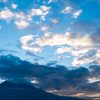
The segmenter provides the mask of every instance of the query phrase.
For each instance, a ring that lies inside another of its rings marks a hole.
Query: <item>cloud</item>
[[[73,47],[75,49],[81,49],[79,48],[86,49],[84,48],[92,50],[91,49],[91,48],[94,49],[100,46],[100,39],[98,38],[100,34],[99,35],[100,31],[99,33],[100,30],[98,30],[92,33],[87,35],[88,34],[75,33],[71,32],[67,32],[64,34],[59,34],[61,33],[57,34],[49,35],[45,35],[36,39],[35,43],[41,46],[47,46],[45,45],[51,46],[62,45],[67,44],[69,46]],[[84,50],[87,51],[89,50]]]
[[[32,84],[47,91],[51,91],[51,93],[57,94],[64,95],[66,94],[66,96],[69,95],[74,95],[80,93],[85,93],[89,95],[89,94],[94,93],[92,94],[98,93],[100,92],[100,88],[98,88],[99,86],[100,81],[96,82],[94,82],[88,83],[88,81],[94,77],[97,79],[100,79],[100,66],[94,65],[89,67],[89,69],[82,67],[69,69],[65,66],[57,65],[54,63],[52,64],[55,64],[55,68],[54,65],[52,68],[51,64],[52,62],[51,61],[49,65],[45,65],[33,64],[29,62],[24,60],[24,61],[17,57],[10,55],[8,55],[4,56],[0,56],[0,78],[5,80],[8,79],[8,80],[19,79],[21,83],[21,79],[23,81],[24,78],[31,82],[31,81],[35,81],[38,83]],[[56,92],[54,93],[53,90],[56,90]],[[93,90],[95,91],[90,91]]]
[[[71,32],[67,32],[64,34],[53,34],[45,35],[41,37],[39,37],[35,40],[35,44],[36,44],[43,47],[44,46],[58,46],[56,45],[60,46],[61,45],[62,47],[57,49],[56,52],[58,54],[66,52],[68,52],[75,56],[78,56],[78,58],[74,58],[73,64],[74,66],[76,62],[76,66],[78,64],[82,64],[87,63],[87,64],[91,63],[95,63],[100,64],[99,58],[100,59],[99,55],[99,51],[98,51],[100,48],[100,38],[98,38],[100,34],[99,35],[100,31],[100,30],[95,30],[97,31],[90,33],[92,34],[84,34]],[[97,51],[97,54],[94,53],[95,58],[91,59],[93,58],[88,58],[84,55],[89,54],[90,51]],[[68,45],[66,46],[63,45]],[[80,58],[81,56],[81,60]],[[82,59],[83,58],[85,59]]]
[[[0,2],[7,2],[9,0],[0,0]]]
[[[27,27],[29,24],[28,22],[32,20],[31,17],[32,16],[26,15],[22,12],[18,13],[15,13],[11,11],[6,7],[5,8],[5,9],[0,12],[0,19],[2,19],[6,20],[9,24],[10,20],[14,19],[15,21],[15,23],[18,27],[20,29]],[[24,24],[25,24],[25,25],[24,26]]]
[[[57,64],[57,61],[50,61],[46,64],[49,66],[51,66]]]
[[[66,8],[61,11],[61,13],[68,14],[72,14],[73,16],[73,18],[78,18],[78,16],[84,11],[82,10],[75,10],[73,6],[67,6]]]
[[[47,2],[49,4],[54,1],[52,0],[50,0]]]
[[[80,45],[88,45],[87,43],[85,44],[81,44],[80,41],[82,41],[81,37],[82,39],[82,34],[78,33],[73,33],[67,32],[64,34],[62,34],[58,33],[60,34],[55,34],[47,36],[44,36],[37,38],[35,43],[41,46],[47,46],[45,45],[53,46],[66,44],[75,46],[74,45],[76,46],[77,44],[77,46]],[[85,39],[85,36],[84,37]],[[82,40],[85,41],[83,43],[86,41]]]
[[[100,60],[99,62],[100,58],[98,55],[98,51],[100,50],[93,50],[91,51],[90,51],[86,54],[80,56],[76,58],[74,58],[74,60],[72,64],[74,65],[72,66],[77,66],[79,64],[87,64],[85,63],[90,64],[99,64],[100,66]]]
[[[14,16],[13,12],[11,12],[6,6],[5,9],[0,12],[0,19],[4,19],[8,21],[12,19]]]
[[[1,25],[0,28],[1,30]]]
[[[74,18],[78,18],[78,16],[84,11],[81,10],[79,10],[75,12],[74,11],[73,16]]]
[[[12,4],[12,8],[15,9],[19,6],[16,4]]]
[[[50,11],[51,7],[44,6],[40,6],[40,9],[31,9],[31,11],[30,11],[32,16],[36,16],[35,15],[39,16],[40,15],[42,20],[45,20],[45,17],[48,13],[49,15],[49,9]]]
[[[61,11],[61,13],[68,14],[68,13],[72,13],[72,7],[68,6],[70,7],[67,7]]]
[[[100,57],[100,48],[98,51],[97,49],[97,53],[96,56],[99,57]]]
[[[58,59],[66,59],[70,57],[71,56],[59,56]]]
[[[44,6],[40,6],[40,8],[36,9],[34,9],[28,10],[28,14],[22,13],[24,12],[19,12],[17,13],[13,12],[6,7],[5,8],[5,9],[0,12],[0,19],[6,20],[9,24],[11,20],[14,20],[14,22],[20,30],[21,29],[28,27],[33,20],[33,17],[36,16],[41,16],[41,20],[45,20],[45,16],[50,13],[49,12],[49,11],[51,7]],[[15,7],[14,3],[12,6]]]
[[[60,18],[50,18],[50,19],[54,24],[58,24],[57,23],[61,22]]]
[[[80,48],[70,47],[60,47],[62,48],[58,48],[56,51],[57,54],[59,54],[67,52],[71,53],[73,56],[79,56],[80,54],[84,54],[92,50],[95,50],[95,48],[87,48],[89,47],[86,48],[82,47],[84,48],[80,47],[82,48],[78,47]]]
[[[32,38],[36,36],[33,35],[26,35],[28,36],[24,36],[20,38],[20,43],[21,41],[22,45],[21,47],[26,50],[34,51],[35,52],[39,52],[37,51],[41,52],[41,49],[40,48],[36,46],[34,42],[30,42],[34,39]]]
[[[34,60],[37,60],[35,61],[40,60],[45,58],[43,57],[38,56],[33,53],[29,51],[26,51],[26,55],[28,55],[34,57]]]
[[[45,25],[41,27],[42,32],[43,31],[45,31],[49,30],[53,28],[53,24],[47,24],[49,25]]]
[[[23,20],[19,21],[15,21],[16,26],[17,24],[18,29],[22,29],[29,26],[30,24],[27,22]]]

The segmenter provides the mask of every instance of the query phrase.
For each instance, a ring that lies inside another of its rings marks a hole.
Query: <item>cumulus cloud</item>
[[[16,4],[12,4],[12,8],[15,9],[19,6]]]
[[[50,13],[49,12],[49,11],[51,7],[41,6],[39,7],[41,8],[36,9],[32,9],[28,11],[28,14],[22,13],[24,12],[19,12],[17,13],[13,12],[6,7],[5,8],[5,9],[0,12],[0,19],[4,19],[5,20],[9,23],[11,19],[12,21],[14,18],[14,22],[20,30],[21,29],[28,27],[30,25],[30,21],[31,23],[33,19],[32,18],[32,17],[37,16],[41,16],[41,20],[45,20],[45,16]],[[17,6],[17,5],[14,4],[12,5],[15,10]]]
[[[5,9],[0,12],[0,19],[4,19],[8,21],[12,19],[14,16],[13,12],[11,12],[6,6]]]
[[[33,40],[34,35],[26,35],[28,36],[24,36],[20,38],[20,42],[22,43],[22,48],[26,50],[34,51],[35,52],[39,52],[37,51],[41,52],[41,49],[40,48],[36,46],[34,42],[30,42]]]
[[[48,46],[55,46],[59,45],[60,47],[60,45],[63,47],[58,48],[56,51],[57,54],[60,54],[66,52],[70,53],[74,56],[76,56],[73,60],[73,66],[76,66],[82,64],[87,64],[91,63],[100,64],[100,58],[99,54],[100,55],[99,51],[100,47],[100,40],[99,36],[100,30],[97,30],[97,31],[87,35],[88,34],[75,33],[71,32],[67,32],[64,34],[56,34],[46,33],[44,36],[38,37],[34,40],[33,41],[33,36],[29,35],[31,36],[25,36],[20,39],[21,43],[23,44],[22,47],[23,49],[27,50],[36,51],[34,52],[40,51],[41,53],[40,45],[41,47]],[[92,52],[91,57],[90,56],[89,52]],[[67,45],[68,46],[63,46],[63,45]],[[29,42],[30,41],[32,42]]]
[[[30,24],[27,22],[23,20],[19,21],[15,21],[15,23],[19,29],[22,29],[29,26]]]
[[[79,45],[83,46],[86,45],[84,46],[93,45],[89,43],[87,43],[88,38],[87,40],[88,36],[81,36],[83,35],[79,33],[75,33],[71,32],[73,33],[67,32],[64,34],[55,34],[47,36],[43,36],[39,38],[37,38],[36,43],[41,46],[46,46],[47,45],[51,46],[60,45],[66,44],[76,46],[81,46]],[[84,39],[81,39],[82,38]]]
[[[91,79],[94,79],[94,77],[98,79],[100,75],[100,66],[95,65],[91,66],[90,67],[89,69],[82,67],[72,69],[68,69],[66,66],[56,65],[53,67],[49,64],[50,65],[45,65],[33,64],[27,61],[24,61],[17,57],[10,55],[6,55],[8,56],[0,56],[0,78],[6,80],[6,79],[10,80],[15,79],[21,79],[20,82],[23,81],[24,78],[31,82],[31,81],[35,81],[38,83],[33,84],[33,85],[38,87],[55,94],[62,95],[74,95],[80,93],[85,93],[89,94],[94,93],[92,94],[98,93],[100,92],[100,88],[97,87],[99,87],[100,81],[96,82],[93,82],[89,83],[87,82]],[[55,92],[53,91],[56,90]],[[50,63],[52,63],[51,61]],[[72,91],[73,90],[75,91]],[[92,90],[94,91],[91,91]]]
[[[97,49],[97,53],[96,56],[99,57],[100,57],[100,48],[98,51]]]
[[[74,18],[78,18],[78,16],[84,11],[81,10],[79,10],[75,12],[74,11],[73,16]]]
[[[74,59],[73,64],[72,62],[73,66],[76,66],[82,64],[87,64],[85,63],[90,64],[96,64],[100,65],[100,57],[97,55],[99,54],[98,51],[100,50],[93,50],[91,51],[90,51],[86,54],[80,55],[79,57],[75,58]]]
[[[15,13],[11,11],[6,7],[5,8],[5,9],[0,12],[0,19],[2,19],[6,20],[9,24],[10,20],[14,19],[15,20],[15,24],[19,27],[18,28],[22,29],[20,28],[24,28],[28,26],[30,24],[27,22],[31,21],[31,16],[27,15],[26,16],[23,12],[17,13]]]
[[[72,14],[74,18],[78,18],[78,16],[84,11],[80,10],[75,11],[73,7],[69,6],[66,7],[66,8],[61,11],[61,13],[68,14]]]
[[[66,14],[73,12],[72,11],[72,7],[68,6],[70,7],[67,7],[60,12]]]
[[[1,25],[0,28],[1,30]]]
[[[40,9],[31,9],[31,11],[30,11],[32,16],[38,15],[39,16],[40,15],[42,20],[45,20],[45,17],[48,13],[49,15],[49,9],[50,11],[51,7],[44,6],[40,6]]]
[[[57,23],[61,22],[60,18],[50,18],[50,19],[54,24],[58,24]]]
[[[64,34],[53,34],[45,35],[36,39],[35,42],[35,44],[39,44],[38,45],[43,47],[44,46],[48,46],[46,45],[50,46],[65,45],[68,45],[64,47],[64,46],[60,48],[57,49],[56,52],[58,54],[66,52],[68,52],[75,56],[83,56],[81,55],[85,56],[83,55],[90,52],[88,51],[96,50],[96,52],[99,48],[100,50],[100,38],[98,38],[100,34],[99,35],[100,31],[100,30],[96,30],[96,31],[92,33],[87,35],[88,34],[75,33],[71,32],[67,32]],[[94,60],[90,59],[90,58],[84,61],[80,62],[81,63],[79,64],[83,64],[83,62],[90,63],[98,63],[99,65],[99,53],[97,53],[97,56],[95,53],[96,58],[92,59]],[[78,62],[80,61],[76,61],[75,59],[79,59],[77,58],[74,59],[74,63],[75,61]]]

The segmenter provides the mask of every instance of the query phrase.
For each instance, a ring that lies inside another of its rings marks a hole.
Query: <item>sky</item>
[[[34,84],[33,85],[46,91],[55,94],[65,96],[71,96],[85,98],[92,97],[90,98],[100,99],[100,0],[27,0],[0,0],[0,83],[6,80],[12,80],[16,78],[21,79],[26,79]]]

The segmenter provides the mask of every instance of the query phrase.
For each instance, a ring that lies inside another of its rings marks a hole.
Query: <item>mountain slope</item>
[[[57,96],[50,94],[38,89],[33,87],[33,86],[26,84],[17,84],[10,82],[5,82],[1,84],[0,85],[0,100],[82,100],[84,99],[80,99],[71,97],[63,97]]]

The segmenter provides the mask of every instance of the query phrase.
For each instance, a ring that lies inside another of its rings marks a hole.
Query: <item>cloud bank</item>
[[[6,80],[6,79],[10,80],[17,79],[26,79],[31,82],[31,81],[35,81],[36,83],[33,85],[39,88],[41,88],[45,90],[50,92],[50,91],[55,94],[65,95],[73,95],[81,93],[85,93],[89,95],[98,93],[99,91],[100,93],[100,66],[98,65],[91,65],[88,69],[84,67],[74,68],[70,69],[65,66],[60,65],[56,65],[56,63],[55,62],[55,67],[52,67],[52,62],[46,65],[33,64],[29,62],[24,60],[24,61],[17,57],[12,55],[9,55],[5,56],[0,56],[0,77],[2,80]],[[56,92],[53,91],[56,90]],[[93,81],[94,79],[94,83]],[[72,91],[73,90],[75,91]]]

